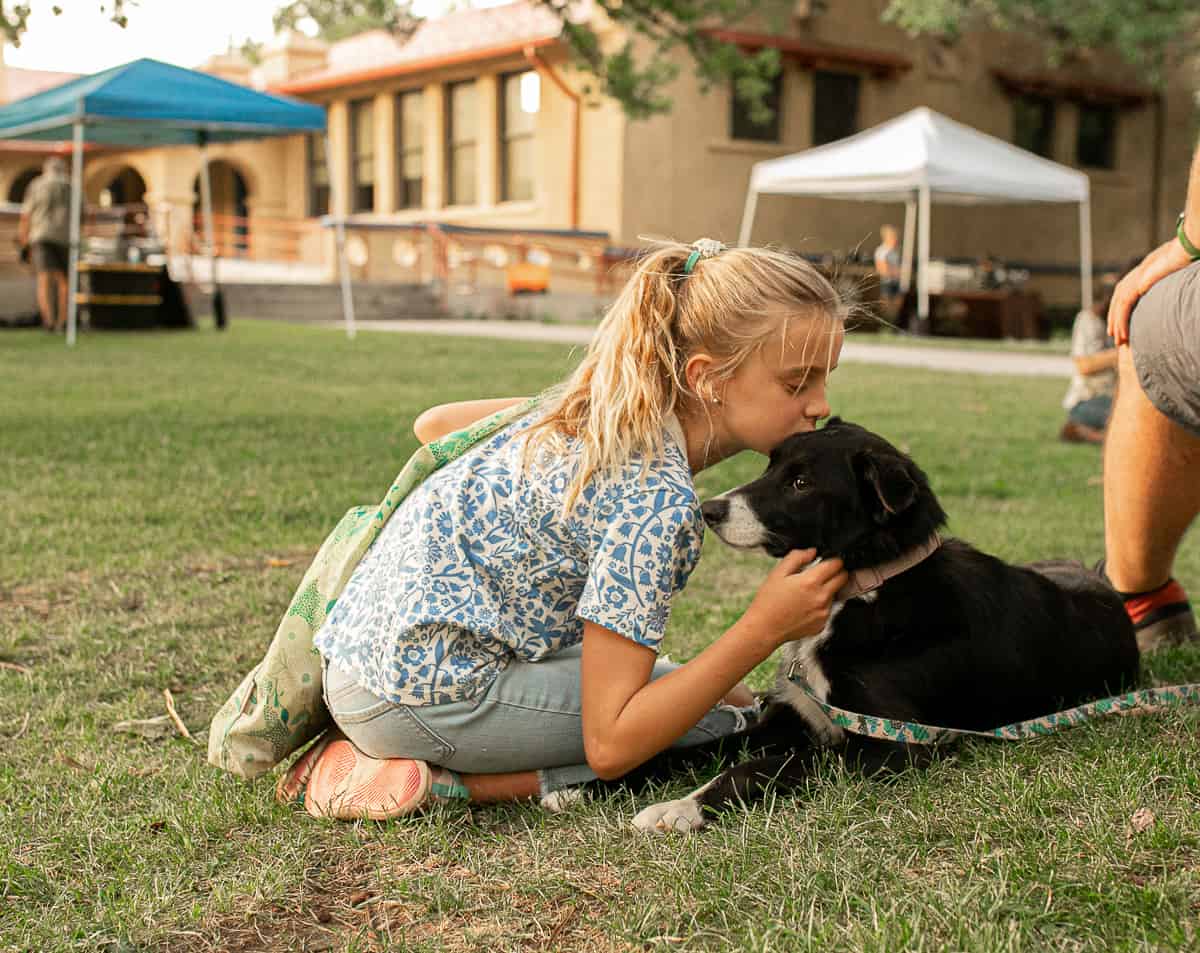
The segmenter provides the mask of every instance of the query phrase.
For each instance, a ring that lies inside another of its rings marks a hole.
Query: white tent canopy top
[[[935,202],[998,203],[1041,202],[1078,203],[1089,199],[1088,175],[1051,161],[955,121],[923,106],[851,137],[793,155],[757,163],[752,171],[751,190],[760,193],[819,194],[870,201],[892,201],[925,185],[930,188]]]
[[[928,261],[928,207],[931,202],[966,204],[1072,203],[1080,206],[1080,248],[1084,306],[1090,306],[1091,278],[1090,192],[1088,176],[950,119],[926,107],[919,107],[854,136],[792,155],[754,164],[738,244],[748,245],[759,194],[808,195],[832,199],[884,202],[905,201],[908,206],[905,233],[906,277],[911,259],[913,213],[920,204],[920,260]],[[922,267],[918,272],[921,317],[929,314]]]

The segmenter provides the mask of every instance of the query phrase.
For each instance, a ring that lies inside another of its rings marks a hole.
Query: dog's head
[[[758,479],[703,503],[704,521],[727,543],[738,548],[761,549],[778,558],[793,549],[815,548],[819,557],[841,556],[849,570],[876,565],[895,558],[926,541],[947,519],[924,474],[909,457],[879,436],[855,424],[832,418],[822,429],[789,437],[772,452],[766,472]]]

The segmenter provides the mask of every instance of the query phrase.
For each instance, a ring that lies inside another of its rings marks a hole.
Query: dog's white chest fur
[[[786,643],[783,648],[783,655],[775,690],[776,697],[794,710],[805,720],[818,743],[825,745],[840,745],[845,738],[841,728],[835,725],[799,684],[792,681],[789,675],[793,673],[802,675],[817,698],[826,702],[831,686],[817,657],[817,649],[832,635],[834,622],[845,603],[833,602],[826,625],[818,635]]]

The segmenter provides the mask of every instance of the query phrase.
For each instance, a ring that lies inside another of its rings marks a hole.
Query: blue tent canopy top
[[[74,124],[83,123],[85,141],[127,146],[194,145],[201,141],[219,142],[324,130],[326,126],[325,110],[320,106],[254,90],[223,79],[144,57],[96,74],[83,77],[0,108],[0,139],[55,141],[70,140]]]

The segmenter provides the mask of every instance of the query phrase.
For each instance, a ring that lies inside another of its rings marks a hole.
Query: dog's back
[[[984,730],[1046,714],[1125,689],[1137,679],[1138,659],[1132,626],[1116,594],[1089,570],[1057,563],[1051,570],[1016,567],[951,539],[919,565],[883,585],[871,600],[851,599],[836,618],[831,633],[815,654],[829,687],[828,703],[857,712],[952,727]]]

